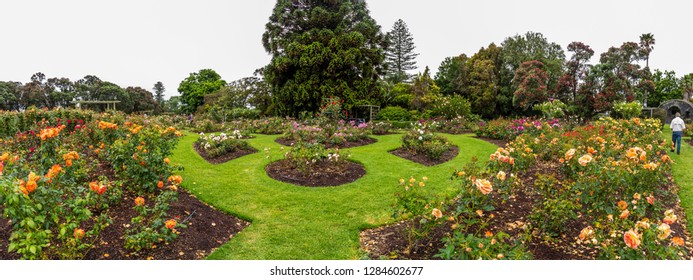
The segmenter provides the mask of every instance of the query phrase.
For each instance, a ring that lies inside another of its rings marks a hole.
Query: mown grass
[[[681,205],[686,211],[687,222],[688,226],[693,225],[693,148],[684,141],[690,138],[685,137],[681,144],[680,156],[675,153],[669,153],[673,161],[672,170],[672,174],[679,190],[679,197],[681,201]],[[668,141],[671,141],[671,129],[667,126],[663,131],[664,138]]]
[[[250,226],[210,255],[208,259],[293,259],[306,260],[357,259],[361,257],[359,235],[361,230],[393,222],[391,208],[400,178],[428,176],[426,187],[441,192],[452,191],[456,185],[449,179],[454,169],[460,168],[474,156],[483,160],[497,148],[493,145],[466,135],[444,135],[461,150],[456,159],[440,165],[428,167],[391,155],[387,151],[400,147],[401,134],[376,136],[378,143],[349,149],[352,159],[364,165],[367,171],[365,176],[352,183],[336,187],[315,188],[303,187],[277,181],[267,176],[264,167],[273,160],[282,159],[284,152],[274,140],[277,136],[258,135],[248,142],[260,152],[217,165],[209,164],[192,149],[192,144],[198,137],[194,134],[189,134],[182,138],[175,151],[172,161],[186,168],[181,173],[184,179],[183,186],[203,201],[218,209],[252,222]],[[264,151],[265,147],[270,149],[268,155]]]

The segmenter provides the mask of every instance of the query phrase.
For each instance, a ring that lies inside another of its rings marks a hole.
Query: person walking
[[[676,153],[680,155],[680,147],[684,128],[685,129],[686,128],[685,123],[680,117],[680,113],[676,112],[675,117],[672,121],[671,120],[670,127],[672,130],[672,141],[671,152],[674,152],[674,147],[676,147]]]

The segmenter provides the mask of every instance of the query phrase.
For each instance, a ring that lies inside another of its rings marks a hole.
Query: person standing
[[[680,147],[684,128],[685,129],[686,128],[685,123],[680,117],[680,113],[676,112],[675,117],[672,121],[671,120],[670,127],[672,130],[672,143],[671,152],[674,152],[674,147],[676,147],[676,153],[680,155]]]

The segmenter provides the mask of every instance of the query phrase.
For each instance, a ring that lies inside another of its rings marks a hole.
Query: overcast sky
[[[156,81],[162,81],[167,89],[166,96],[177,95],[178,84],[191,73],[206,68],[214,69],[228,82],[252,75],[254,70],[267,64],[270,58],[262,46],[261,37],[276,0],[130,0],[108,1],[80,0],[0,0],[0,81],[28,81],[33,73],[42,72],[48,77],[66,77],[74,81],[91,74],[124,87],[137,86],[150,90]],[[611,46],[618,46],[627,41],[639,41],[640,34],[652,32],[657,40],[649,62],[652,69],[673,70],[680,76],[693,72],[693,58],[690,53],[693,43],[690,29],[693,25],[692,2],[667,0],[649,1],[586,0],[576,1],[539,0],[523,1],[502,0],[490,1],[422,0],[367,0],[371,14],[385,33],[391,29],[395,21],[401,17],[407,24],[416,44],[418,72],[428,65],[434,72],[445,57],[466,53],[470,55],[492,42],[499,44],[507,37],[532,31],[542,33],[550,41],[560,44],[564,49],[572,41],[583,41],[595,50],[595,59]]]

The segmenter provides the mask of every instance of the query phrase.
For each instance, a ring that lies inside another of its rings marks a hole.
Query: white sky
[[[156,81],[162,81],[167,89],[166,96],[177,95],[177,85],[191,73],[206,68],[214,69],[228,82],[251,75],[254,70],[267,64],[270,59],[262,46],[261,37],[276,0],[171,0],[167,1],[141,0],[102,1],[86,0],[0,0],[0,81],[28,82],[32,73],[43,72],[48,77],[66,77],[74,81],[91,74],[124,87],[137,86],[150,90]],[[466,53],[470,55],[492,42],[499,44],[507,37],[532,31],[542,33],[550,41],[558,43],[565,49],[571,41],[583,41],[595,50],[595,60],[611,46],[618,46],[627,41],[639,41],[640,34],[653,32],[656,42],[650,61],[651,69],[675,70],[678,76],[693,72],[692,40],[689,29],[693,26],[692,3],[688,1],[660,0],[656,1],[585,0],[577,1],[538,0],[522,1],[503,0],[487,1],[424,0],[367,0],[371,15],[386,33],[398,18],[404,19],[414,37],[420,73],[426,65],[434,72],[445,57]]]

